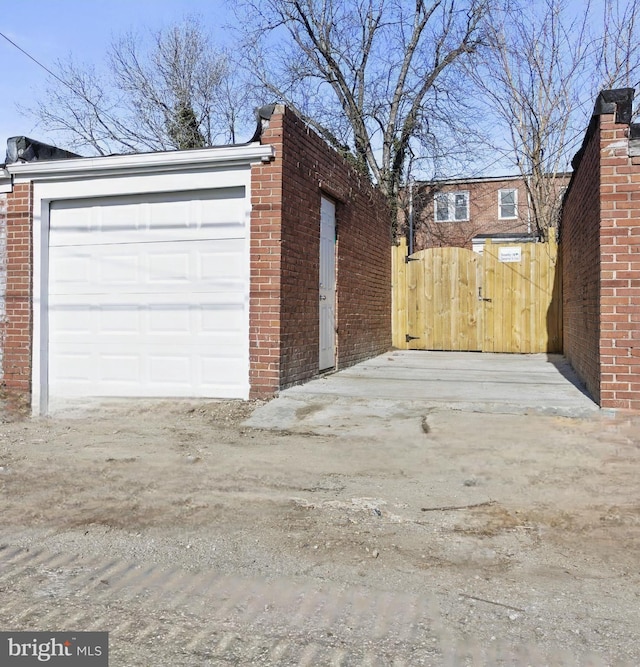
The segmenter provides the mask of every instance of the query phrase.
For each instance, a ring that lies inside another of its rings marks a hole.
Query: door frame
[[[336,367],[336,203],[322,194],[321,198],[320,219],[319,274],[319,371],[325,371]]]

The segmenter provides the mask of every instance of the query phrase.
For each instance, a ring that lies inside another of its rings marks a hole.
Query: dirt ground
[[[186,665],[599,665],[640,665],[640,417],[599,415],[587,419],[432,410],[402,418],[402,429],[359,416],[318,432],[262,431],[241,425],[257,404],[237,402],[129,402],[65,412],[53,418],[25,419],[7,412],[0,426],[0,484],[2,503],[0,546],[0,627],[4,630],[110,630],[111,666]]]

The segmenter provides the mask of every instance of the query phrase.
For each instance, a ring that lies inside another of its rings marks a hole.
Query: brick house
[[[412,200],[414,251],[432,247],[464,247],[481,252],[486,238],[503,241],[535,239],[535,230],[525,182],[522,176],[499,176],[495,177],[463,178],[416,183],[411,189]],[[559,212],[562,194],[568,183],[570,175],[565,173],[554,176],[553,187],[557,190],[558,208]],[[409,204],[406,197],[401,215],[401,223],[409,237]]]
[[[0,378],[5,391],[30,400],[34,412],[46,413],[50,400],[89,396],[248,397],[268,396],[285,387],[308,380],[325,370],[344,367],[386,351],[390,346],[390,214],[384,199],[374,187],[285,107],[278,105],[261,109],[259,131],[249,144],[185,151],[86,158],[15,160],[5,165],[0,177]]]
[[[601,92],[581,147],[573,162],[574,172],[565,197],[560,228],[562,263],[564,353],[596,401],[605,408],[640,410],[640,126],[631,124],[634,89],[620,89]]]

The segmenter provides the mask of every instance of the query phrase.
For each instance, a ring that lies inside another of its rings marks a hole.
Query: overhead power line
[[[4,33],[0,32],[0,37],[4,38],[8,42],[50,75],[77,94],[77,92],[65,81],[49,68],[28,52],[7,36]]]
[[[7,36],[4,33],[0,32],[0,37],[4,38],[8,42],[37,65],[51,76],[70,90],[76,95],[84,99],[86,97],[70,84],[45,65],[32,55]]]

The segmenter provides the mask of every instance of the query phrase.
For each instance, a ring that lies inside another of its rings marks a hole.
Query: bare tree
[[[539,238],[545,239],[556,225],[561,205],[561,194],[570,160],[584,131],[597,92],[600,88],[616,85],[638,73],[639,58],[637,23],[639,2],[633,0],[620,12],[617,0],[605,0],[604,17],[598,17],[589,0],[579,6],[566,0],[545,0],[541,2],[514,2],[501,11],[493,9],[491,16],[490,48],[471,64],[470,71],[487,106],[487,115],[508,138],[506,151],[525,181],[535,229]],[[493,148],[504,151],[505,144],[496,143]],[[500,136],[500,131],[493,133],[493,137]]]
[[[230,106],[241,108],[242,87],[235,84],[237,77],[231,68],[229,55],[215,47],[209,34],[197,19],[191,18],[181,23],[143,37],[130,32],[112,43],[103,71],[99,71],[94,67],[80,66],[72,61],[58,63],[56,74],[36,110],[35,114],[43,128],[60,136],[76,149],[90,148],[99,154],[192,148],[202,147],[235,140],[237,125],[245,120],[236,111],[229,113]]]
[[[412,153],[427,152],[436,157],[442,145],[437,142],[456,119],[450,110],[457,102],[459,62],[477,50],[484,38],[484,20],[490,0],[244,0],[238,4],[249,66],[270,96],[291,106],[331,145],[353,159],[356,166],[370,175],[389,199],[394,203]]]
[[[602,20],[603,29],[602,38],[601,58],[599,62],[599,77],[602,88],[632,87],[638,83],[640,56],[640,0],[629,0],[621,4],[619,0],[604,0]]]

